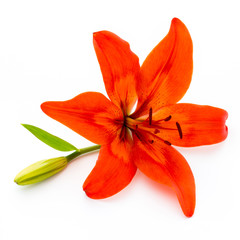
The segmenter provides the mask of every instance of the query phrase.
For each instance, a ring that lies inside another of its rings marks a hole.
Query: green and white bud
[[[29,166],[17,174],[17,175],[14,180],[18,185],[27,185],[37,183],[42,181],[54,175],[62,170],[67,166],[68,162],[67,158],[65,157],[57,157],[59,158],[55,158],[39,161]]]

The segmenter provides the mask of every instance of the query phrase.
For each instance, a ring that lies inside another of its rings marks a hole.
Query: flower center
[[[140,135],[145,135],[149,136],[148,142],[152,144],[154,143],[154,139],[156,138],[162,141],[167,145],[171,145],[171,144],[168,140],[162,139],[159,135],[159,133],[163,131],[176,131],[180,139],[184,138],[183,137],[183,134],[181,126],[177,121],[170,125],[172,127],[168,127],[164,126],[164,123],[167,122],[172,121],[172,116],[170,115],[162,119],[154,119],[153,116],[153,111],[151,107],[149,110],[149,114],[144,118],[142,118],[134,119],[128,116],[125,117],[124,122],[124,127],[122,128],[127,128],[137,135],[140,140],[141,140]]]

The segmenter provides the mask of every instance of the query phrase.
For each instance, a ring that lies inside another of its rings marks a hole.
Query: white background
[[[168,0],[160,1],[105,1],[57,1],[49,0],[35,1],[1,0],[0,5],[0,133],[1,148],[0,169],[0,239],[6,240],[79,239],[89,240],[94,239],[102,240],[115,239],[220,239],[240,239],[239,225],[240,207],[240,171],[239,146],[240,122],[239,93],[240,19],[238,1],[172,1]],[[150,180],[138,171],[131,184],[117,195],[106,200],[92,200],[87,197],[82,189],[83,182],[95,164],[97,153],[90,154],[74,161],[62,172],[54,177],[34,186],[20,187],[13,182],[15,175],[25,167],[36,161],[48,158],[62,156],[61,152],[54,150],[43,144],[22,127],[20,123],[33,124],[63,138],[80,148],[92,145],[88,141],[45,115],[39,107],[42,102],[49,100],[67,100],[82,92],[89,91],[105,92],[101,74],[92,44],[92,33],[101,30],[110,30],[129,42],[133,51],[139,56],[141,64],[154,46],[166,35],[173,17],[178,17],[186,24],[192,36],[194,47],[194,71],[192,83],[186,95],[181,101],[216,106],[227,110],[229,114],[227,124],[229,128],[229,135],[226,141],[218,145],[194,148],[177,148],[188,160],[195,177],[197,200],[195,215],[189,219],[184,216],[174,193],[169,189]]]

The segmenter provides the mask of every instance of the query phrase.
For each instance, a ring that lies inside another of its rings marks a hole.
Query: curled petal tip
[[[92,191],[88,191],[88,185],[84,183],[83,187],[82,187],[85,193],[89,198],[94,199],[99,199],[93,196],[95,195],[90,192]]]
[[[182,203],[181,204],[181,206],[182,210],[185,216],[189,218],[192,217],[195,211],[196,199],[195,192],[194,190],[194,195],[191,196],[191,201],[188,200],[190,199],[184,199],[186,200],[182,201],[179,199]]]
[[[41,110],[45,113],[46,110],[49,106],[49,102],[45,102],[40,105]]]
[[[43,103],[40,105],[41,110],[46,114],[46,115],[51,116],[51,113],[55,111],[56,106],[55,102],[51,101],[48,101]]]
[[[225,120],[229,119],[228,118],[228,112],[225,110],[224,109],[225,113]]]
[[[179,19],[175,17],[172,19],[172,23],[173,22],[179,21]]]
[[[93,32],[93,38],[94,38],[99,34],[99,30],[98,32]]]
[[[184,213],[186,217],[187,217],[189,218],[193,216],[194,212],[194,210],[187,212]]]
[[[114,35],[112,32],[104,30],[100,31],[98,31],[93,33],[93,39],[96,40],[101,40],[102,37],[107,37],[109,35]]]
[[[175,17],[174,17],[171,22],[174,23],[181,22],[182,24],[182,22],[179,18]]]
[[[83,187],[82,187],[84,191],[87,196],[88,197],[95,200],[102,199],[109,197],[111,196],[105,196],[98,191],[93,191],[95,190],[93,186],[90,185],[92,184],[88,184],[84,183]]]

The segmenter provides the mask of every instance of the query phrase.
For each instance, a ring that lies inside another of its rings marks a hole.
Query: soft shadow
[[[200,146],[194,147],[180,147],[174,146],[174,148],[178,150],[178,151],[183,153],[200,154],[211,154],[217,152],[223,148],[227,143],[227,141],[225,141],[223,142],[211,145]]]
[[[150,191],[146,193],[149,194],[149,200],[147,204],[147,205],[152,206],[150,205],[154,202],[152,201],[157,202],[161,203],[162,202],[166,202],[169,209],[173,209],[171,211],[179,212],[180,216],[181,214],[181,208],[175,193],[171,188],[165,185],[156,182],[152,180],[147,177],[141,172],[138,169],[137,172],[133,179],[128,186],[118,193],[108,198],[97,200],[103,203],[115,203],[119,202],[121,203],[127,199],[128,199],[133,196],[134,198],[138,195],[141,199],[141,194],[144,199],[146,192],[145,191],[147,187]],[[135,191],[135,188],[139,188],[140,183],[143,187],[140,193],[140,194]]]

